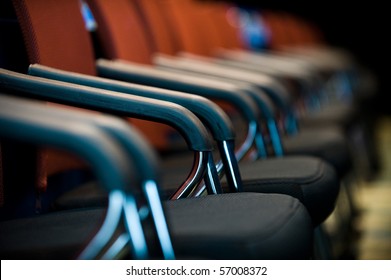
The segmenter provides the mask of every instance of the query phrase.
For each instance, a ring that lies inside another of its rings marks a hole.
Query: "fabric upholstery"
[[[13,0],[13,2],[18,21],[21,27],[30,63],[38,63],[53,67],[92,75],[96,75],[94,60],[91,56],[93,51],[87,30],[78,28],[84,25],[80,12],[80,3],[77,1],[69,1],[65,8],[57,4],[57,1],[49,0],[27,1]],[[72,161],[76,162],[71,156],[62,154],[58,155],[54,152],[46,149],[40,151],[37,157],[38,162],[37,166],[36,187],[39,192],[46,190],[47,185],[48,167],[53,167],[58,170],[64,170],[70,166],[63,166],[62,161],[57,159],[65,157],[67,162]],[[80,16],[72,17],[72,20],[68,20],[69,15],[80,14]],[[74,167],[78,167],[77,162]]]
[[[100,210],[93,209],[89,210],[82,209],[66,211],[28,218],[0,222],[0,254],[3,259],[74,259],[87,243],[97,230],[104,217],[105,210],[99,209]]]
[[[243,184],[245,192],[269,193],[278,193],[290,195],[300,200],[306,207],[312,219],[314,227],[323,222],[331,214],[334,209],[337,197],[339,193],[340,184],[333,167],[325,161],[312,157],[298,157],[279,158],[269,159],[265,161],[249,162],[240,164],[241,175],[244,180]]]
[[[244,192],[265,193],[277,193],[289,195],[299,200],[307,209],[312,219],[313,225],[316,226],[323,222],[334,210],[336,199],[339,193],[340,185],[335,169],[328,163],[318,158],[307,156],[292,156],[285,158],[271,158],[263,161],[259,160],[255,162],[241,162],[239,166],[242,178]],[[95,183],[91,182],[83,185],[59,197],[54,206],[58,209],[68,209],[76,207],[97,206],[105,205],[106,201],[106,194],[100,190]],[[169,198],[185,179],[190,170],[192,162],[192,156],[179,156],[166,159],[163,164],[161,196],[165,199]],[[228,193],[228,187],[223,177],[223,186]]]
[[[21,26],[27,48],[30,63],[39,63],[45,65],[70,71],[74,71],[92,75],[96,74],[94,61],[91,55],[93,52],[92,46],[86,29],[80,29],[80,26],[85,26],[81,16],[77,17],[72,16],[72,20],[69,20],[69,15],[75,15],[80,14],[80,5],[79,1],[71,1],[66,5],[58,5],[57,0],[41,0],[31,1],[13,0],[16,9],[16,13]],[[64,48],[64,42],[66,42],[67,48]]]
[[[340,185],[339,179],[333,166],[327,162],[318,158],[310,156],[291,156],[280,158],[270,158],[263,160],[240,162],[239,166],[242,179],[244,192],[267,193],[279,193],[289,195],[298,199],[306,206],[315,226],[321,223],[331,214],[334,209],[337,197],[339,193]],[[173,193],[174,189],[169,186],[177,186],[185,179],[185,175],[189,172],[189,168],[185,168],[191,164],[191,157],[179,157],[175,158],[170,158],[163,162],[163,195],[168,196]],[[223,177],[223,186],[228,192],[228,186]]]
[[[165,202],[165,207],[171,230],[173,243],[178,258],[237,259],[304,259],[310,257],[312,242],[312,230],[311,221],[305,208],[299,201],[291,197],[282,195],[240,193],[242,194],[228,194]],[[92,236],[104,217],[105,209],[62,211],[46,215],[29,218],[0,222],[0,255],[2,259],[68,259],[75,258]]]
[[[166,5],[161,5],[161,1],[135,0],[128,1],[136,4],[145,23],[145,25],[151,35],[155,52],[160,52],[165,54],[174,55],[178,52],[178,43],[175,39],[175,35],[167,27],[169,23],[169,19],[163,9],[167,9]]]
[[[270,195],[251,193],[212,195],[198,198],[170,201],[165,204],[168,220],[172,230],[174,247],[179,257],[188,258],[192,256],[198,256],[199,258],[216,259],[278,259],[307,258],[311,249],[312,236],[308,234],[311,230],[311,222],[303,205],[290,196],[269,194]]]
[[[64,1],[60,3],[55,0],[40,0],[36,1],[12,0],[21,29],[28,54],[29,63],[38,63],[60,69],[65,70],[92,75],[96,75],[95,62],[95,56],[90,35],[84,27],[85,25],[81,13],[80,1],[76,0]],[[38,156],[37,176],[36,185],[38,191],[44,191],[47,187],[47,177],[51,175],[51,171],[55,172],[70,169],[79,168],[80,164],[77,159],[69,155],[48,150],[41,150]],[[170,139],[175,138],[176,134],[168,126],[141,120],[132,120],[132,123],[138,127],[151,141],[157,148],[164,149],[168,147],[170,143]],[[116,1],[110,1],[110,3],[116,3]]]
[[[352,169],[352,157],[348,142],[343,132],[338,127],[332,126],[322,126],[317,128],[315,127],[307,129],[301,129],[299,133],[290,137],[283,137],[283,144],[286,155],[309,155],[318,157],[323,159],[332,165],[335,169],[339,177],[342,178]]]
[[[142,32],[143,29],[138,18],[139,16],[131,9],[128,7],[131,5],[130,1],[98,1],[87,1],[92,12],[98,23],[99,22],[105,22],[105,25],[99,25],[100,31],[98,34],[99,40],[104,41],[102,45],[106,56],[111,59],[119,58],[145,64],[151,64],[151,59],[150,54],[152,50],[150,48],[151,42],[148,42],[149,39],[146,34]],[[127,34],[129,36],[123,36],[123,34]],[[103,34],[106,36],[99,36],[99,35]]]

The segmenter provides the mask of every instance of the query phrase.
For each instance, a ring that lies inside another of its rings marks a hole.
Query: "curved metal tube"
[[[128,233],[122,233],[115,241],[106,252],[102,257],[101,259],[106,260],[112,260],[116,259],[120,257],[122,251],[127,247],[130,240],[130,237]]]
[[[213,157],[213,155],[210,151],[207,156],[208,156],[207,167],[207,171],[204,177],[204,180],[206,188],[208,192],[208,194],[218,194],[223,192],[221,187],[219,175],[217,171],[215,163]]]
[[[277,125],[274,119],[268,119],[267,122],[268,127],[272,143],[275,155],[276,156],[280,157],[284,155],[284,151],[281,139],[279,133]]]
[[[124,193],[120,191],[112,191],[109,195],[109,202],[106,216],[102,226],[98,232],[88,245],[83,251],[78,258],[81,259],[92,259],[98,256],[100,252],[108,243],[113,236],[114,233],[121,218],[123,212],[123,208],[126,199]],[[132,231],[130,235],[132,243],[132,251],[136,259],[146,259],[148,255],[146,242],[144,236],[140,219],[139,219],[137,207],[132,209],[127,209],[126,214],[133,216],[131,228]]]
[[[109,194],[109,201],[106,216],[102,226],[98,232],[83,251],[79,256],[78,259],[94,259],[107,244],[114,233],[120,220],[122,212],[122,208],[124,197],[123,193],[120,191],[114,191]]]
[[[256,140],[256,138],[258,130],[258,125],[255,121],[248,123],[248,130],[246,138],[241,144],[239,148],[235,151],[235,155],[237,160],[238,161],[242,160],[244,157],[250,150],[254,143],[258,143],[259,144]],[[258,151],[264,149],[264,147],[259,147],[257,146]],[[218,170],[219,172],[219,168],[218,166]]]
[[[241,192],[243,190],[241,177],[238,165],[238,162],[234,153],[234,141],[223,141],[218,143],[219,148],[222,159],[223,165],[226,175],[229,187],[233,192]]]
[[[151,180],[147,180],[143,185],[143,188],[147,198],[156,230],[157,235],[160,243],[164,259],[171,259],[171,260],[175,259],[175,255],[169,231],[163,209],[159,194],[158,189],[157,183]]]
[[[240,174],[238,167],[233,167],[232,147],[229,146],[227,141],[223,141],[218,143],[221,157],[225,159],[220,161],[216,164],[216,168],[218,175],[218,177],[221,178],[228,172],[228,181],[232,190],[237,192],[242,190]],[[248,130],[246,138],[238,149],[234,153],[237,163],[241,160],[248,154],[255,143],[257,147],[257,157],[264,157],[265,148],[259,145],[263,144],[263,138],[259,139],[259,134],[258,125],[255,121],[248,124]],[[191,194],[191,197],[196,197],[202,195],[206,188],[206,184],[202,184],[197,186]],[[261,150],[259,148],[263,148],[263,151]]]
[[[172,260],[175,259],[175,255],[169,231],[159,195],[157,183],[151,180],[149,180],[143,183],[143,189],[146,195],[150,211],[156,231],[156,233],[160,243],[164,259],[168,259]],[[134,230],[134,221],[139,219],[134,215],[137,210],[137,206],[135,201],[132,197],[128,196],[124,198],[123,207],[125,217],[124,221],[128,232],[120,235],[102,257],[102,259],[113,259],[117,258],[125,247],[130,243],[135,251],[134,254],[139,258],[143,258],[144,254],[136,254],[140,252],[140,248],[143,249],[142,245],[143,239],[135,239],[134,236],[139,236],[138,232],[140,228],[136,226],[136,233]]]
[[[208,160],[208,156],[205,154],[208,152],[199,151],[194,154],[194,160],[193,167],[186,180],[185,181],[170,198],[172,200],[178,199],[189,196],[190,194],[204,177]]]
[[[129,195],[125,195],[123,203],[124,222],[126,230],[129,234],[130,238],[130,242],[132,249],[132,253],[135,259],[148,259],[148,249],[146,240],[144,234],[143,228],[141,224],[137,203],[134,197]]]

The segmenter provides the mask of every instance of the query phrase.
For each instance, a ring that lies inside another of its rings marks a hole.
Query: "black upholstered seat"
[[[328,163],[318,158],[306,156],[292,156],[284,158],[272,158],[265,160],[252,161],[239,163],[240,172],[242,177],[243,189],[244,192],[258,193],[276,193],[289,195],[298,199],[305,205],[312,219],[314,227],[323,222],[333,212],[340,188],[340,183],[334,168]],[[163,192],[167,197],[174,191],[169,186],[174,186],[181,182],[178,174],[185,174],[186,170],[185,157],[180,160],[177,158],[166,161],[164,165],[163,186]],[[224,178],[223,180],[223,187],[228,188]],[[191,162],[191,158],[187,158],[187,165]],[[68,202],[73,201],[70,195]]]
[[[325,126],[325,127],[306,129],[301,129],[299,133],[290,137],[288,136],[282,138],[283,145],[285,149],[285,154],[290,156],[297,155],[311,155],[323,159],[332,165],[335,169],[339,178],[342,178],[352,170],[353,165],[350,147],[347,140],[339,128],[334,126]]]
[[[227,194],[166,202],[164,206],[171,230],[173,244],[178,258],[235,259],[306,259],[311,255],[312,231],[311,221],[304,206],[297,200],[292,197],[281,195],[244,194]],[[13,259],[72,259],[76,257],[78,252],[94,233],[105,213],[105,208],[87,209],[55,212],[44,216],[7,221],[0,223],[0,254],[2,258]]]
[[[193,256],[211,259],[289,259],[293,258],[300,259],[307,258],[310,250],[308,241],[313,238],[307,233],[311,227],[311,220],[305,217],[306,209],[299,201],[289,196],[275,194],[236,193],[210,196],[166,202],[165,208],[173,234],[173,244],[179,257],[186,257]],[[256,221],[257,225],[251,225]],[[285,246],[280,246],[283,242]],[[303,228],[299,228],[300,224]]]
[[[273,193],[278,193],[290,195],[299,199],[306,207],[312,219],[314,226],[318,225],[324,221],[333,211],[339,191],[339,181],[332,166],[326,162],[314,157],[300,156],[270,159],[265,161],[249,162],[245,162],[240,164],[241,173],[244,179],[243,186],[244,192]]]

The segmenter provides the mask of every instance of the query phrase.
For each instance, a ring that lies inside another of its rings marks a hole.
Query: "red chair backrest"
[[[167,30],[171,30],[171,34],[176,48],[176,52],[183,51],[206,56],[213,55],[216,48],[232,48],[234,49],[243,47],[238,34],[238,30],[235,25],[228,22],[228,13],[230,6],[225,4],[208,2],[208,3],[198,1],[188,0],[177,1],[173,0],[153,1],[156,8],[150,11],[150,5],[143,4],[146,2],[152,2],[147,0],[132,0],[140,3],[141,11],[145,16],[148,26],[156,41],[158,46],[164,44],[168,37],[162,35],[159,30],[162,29],[161,25],[165,24]],[[174,52],[166,52],[163,47],[158,51],[169,54]],[[161,18],[165,19],[160,21],[158,26],[156,18]]]
[[[31,63],[39,63],[45,65],[70,71],[93,75],[96,74],[94,63],[93,49],[89,37],[88,32],[79,26],[84,26],[84,22],[80,12],[80,5],[79,1],[65,1],[67,5],[61,5],[57,0],[36,0],[32,1],[16,0],[12,0],[15,10],[23,35],[30,64]],[[45,191],[47,184],[47,176],[54,173],[72,168],[79,168],[84,165],[75,158],[67,154],[52,150],[46,149],[40,151],[37,156],[37,167],[36,186],[39,191]],[[70,21],[68,15],[75,15]]]
[[[86,0],[91,10],[98,25],[97,34],[105,58],[112,59],[118,59],[145,64],[152,64],[153,45],[151,39],[145,31],[143,23],[140,16],[132,2],[128,0],[117,0],[113,1],[101,0]],[[166,125],[136,119],[132,119],[132,124],[138,127],[149,140],[154,147],[160,150],[168,150],[172,144],[172,139],[176,139],[177,135],[173,129]]]
[[[178,41],[176,34],[174,34],[171,19],[167,15],[167,11],[168,7],[164,1],[138,0],[129,0],[136,4],[141,17],[145,23],[145,27],[148,31],[151,36],[153,41],[154,51],[170,55],[175,55],[180,49]]]
[[[265,23],[271,31],[271,39],[269,47],[272,49],[280,49],[289,46],[312,45],[319,45],[324,43],[321,32],[314,26],[310,23],[297,16],[284,12],[279,12],[267,10],[268,11],[262,11],[261,16]]]
[[[151,44],[151,40],[144,31],[144,27],[142,24],[139,14],[135,11],[135,7],[129,0],[125,1],[121,0],[110,1],[104,0],[86,0],[98,24],[98,29],[97,33],[105,55],[110,59],[120,59],[127,60],[139,63],[150,64],[151,62],[151,55],[153,52]]]
[[[13,0],[14,5],[18,19],[24,36],[30,63],[39,63],[45,65],[70,71],[93,75],[96,74],[94,62],[93,46],[89,37],[88,30],[79,27],[85,25],[80,10],[80,2],[76,0],[72,1],[40,0],[29,1],[27,0]]]
[[[12,0],[23,35],[30,63],[37,63],[69,71],[92,75],[96,75],[95,60],[95,56],[92,41],[89,33],[86,29],[84,20],[81,11],[81,4],[79,0]],[[79,168],[84,165],[74,158],[66,155],[57,151],[47,150],[39,152],[39,161],[37,173],[37,187],[40,191],[46,189],[47,181],[47,176],[54,173],[72,168]],[[132,119],[131,122],[143,132],[157,148],[164,149],[169,146],[169,138],[172,131],[167,126],[145,121]]]

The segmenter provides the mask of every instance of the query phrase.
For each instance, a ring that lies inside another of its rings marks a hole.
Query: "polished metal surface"
[[[202,180],[206,172],[206,168],[208,160],[208,156],[207,153],[209,152],[196,152],[194,155],[194,160],[193,167],[187,178],[180,188],[178,188],[176,192],[172,195],[170,199],[174,200],[176,199],[183,198],[189,196],[192,192]]]

